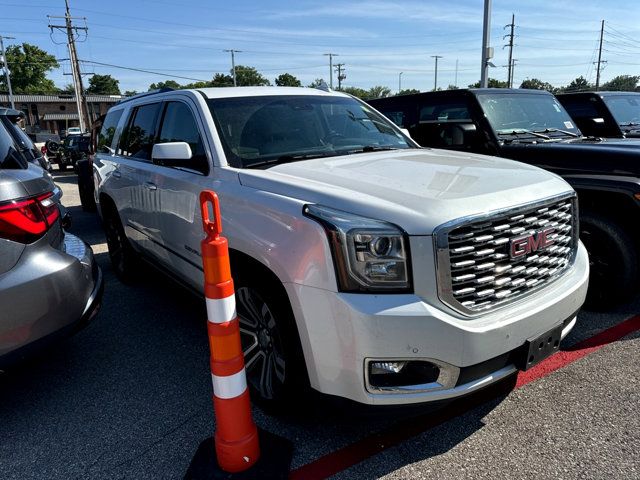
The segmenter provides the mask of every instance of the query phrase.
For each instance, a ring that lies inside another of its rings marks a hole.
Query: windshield
[[[636,95],[626,95],[604,96],[604,101],[619,124],[624,126],[628,125],[629,126],[640,125],[640,94]]]
[[[309,95],[289,96],[266,96],[211,99],[208,103],[230,165],[237,167],[249,167],[274,163],[295,161],[310,158],[339,155],[386,149],[404,149],[412,147],[390,122],[365,105],[352,98],[332,96]]]
[[[530,94],[518,94],[478,94],[477,97],[494,131],[499,135],[511,135],[515,132],[521,133],[534,132],[548,134],[549,137],[558,136],[576,136],[580,133],[568,114],[558,101],[552,95]]]

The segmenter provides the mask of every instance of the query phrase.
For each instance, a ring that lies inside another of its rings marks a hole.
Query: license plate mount
[[[523,346],[521,355],[517,367],[521,370],[525,371],[533,367],[559,350],[563,325],[559,325],[539,336],[528,339]]]

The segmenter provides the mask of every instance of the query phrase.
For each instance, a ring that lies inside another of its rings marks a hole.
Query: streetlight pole
[[[400,72],[399,74],[398,87],[398,92],[401,92],[402,90],[402,86],[401,82],[402,76],[404,72]]]
[[[483,88],[487,88],[488,84],[488,72],[490,56],[490,35],[491,13],[491,0],[484,0],[484,12],[483,29],[482,52],[481,72],[480,87]]]
[[[231,53],[232,72],[233,84],[235,88],[237,85],[236,77],[235,58],[235,53],[242,53],[242,51],[238,50],[231,49],[227,49],[222,51]]]
[[[334,56],[338,56],[338,54],[332,53],[325,53],[324,56],[328,56],[329,58],[329,81],[330,79],[329,86],[332,90],[333,88],[333,65],[332,60]]]
[[[432,55],[431,57],[435,59],[435,66],[434,85],[434,91],[437,91],[437,84],[438,64],[438,59],[443,57],[439,55]]]
[[[8,94],[12,110],[15,109],[15,105],[14,100],[10,78],[10,75],[3,42],[3,39],[15,39],[15,37],[5,36],[0,35],[0,54],[2,57],[7,85],[8,89]]]

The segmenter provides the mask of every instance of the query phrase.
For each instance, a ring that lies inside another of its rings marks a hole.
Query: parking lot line
[[[436,415],[428,414],[403,421],[391,427],[317,459],[292,471],[289,480],[306,480],[323,479],[336,474],[406,440],[424,432],[468,411],[496,397],[492,389],[486,389],[471,397],[457,400]],[[528,371],[519,373],[515,387],[516,389],[552,373],[598,350],[606,345],[616,341],[640,329],[640,315],[636,315],[568,348],[555,354]]]

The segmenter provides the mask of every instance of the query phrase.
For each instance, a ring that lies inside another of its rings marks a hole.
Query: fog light
[[[375,361],[369,363],[368,367],[369,371],[368,374],[369,386],[375,389],[382,389],[387,390],[397,388],[407,387],[430,384],[435,382],[439,379],[440,373],[440,367],[433,363],[426,361]]]
[[[403,368],[407,362],[372,362],[370,368],[371,374],[384,374],[399,373]]]

